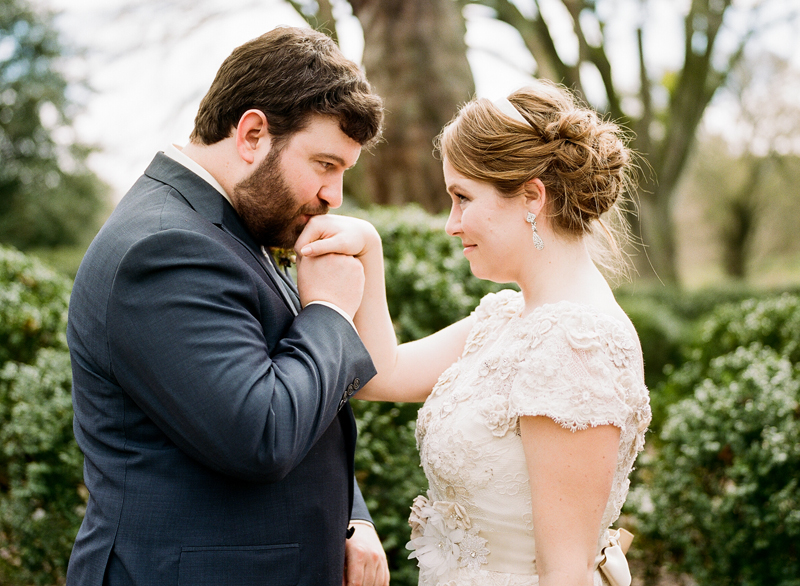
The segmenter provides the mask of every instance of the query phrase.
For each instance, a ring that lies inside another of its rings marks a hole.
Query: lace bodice
[[[543,415],[551,418],[564,427],[575,431],[609,423],[621,429],[617,466],[598,541],[598,553],[608,542],[607,528],[617,519],[627,494],[633,461],[644,444],[644,433],[650,420],[649,396],[644,384],[641,352],[629,329],[616,318],[567,301],[543,306],[521,318],[524,302],[520,293],[505,291],[486,296],[474,313],[476,320],[460,359],[443,373],[418,415],[417,438],[422,464],[430,485],[427,496],[416,497],[411,513],[412,539],[409,545],[420,566],[420,585],[461,586],[502,584],[518,586],[538,584],[528,473],[518,426],[519,415]],[[596,584],[604,583],[596,571]]]

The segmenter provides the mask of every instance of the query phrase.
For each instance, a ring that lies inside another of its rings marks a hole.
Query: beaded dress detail
[[[630,474],[636,456],[644,447],[644,435],[651,418],[648,392],[644,382],[642,357],[637,343],[627,327],[614,317],[568,301],[542,306],[521,318],[524,302],[521,293],[509,290],[487,295],[473,313],[477,321],[468,336],[462,356],[442,374],[418,415],[416,435],[421,461],[430,486],[427,495],[415,498],[409,521],[413,530],[408,547],[420,566],[420,586],[533,586],[539,584],[536,568],[529,477],[518,426],[519,415],[544,415],[573,431],[609,424],[621,429],[617,465],[598,540],[598,555],[608,543],[608,527],[617,519],[628,492]],[[595,586],[607,584],[599,571],[595,571]]]

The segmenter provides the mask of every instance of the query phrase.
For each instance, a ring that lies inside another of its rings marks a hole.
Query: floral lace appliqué
[[[522,309],[524,302],[515,292],[508,290],[496,294],[488,295],[473,313],[476,323],[466,338],[463,357],[475,352],[485,345],[487,341],[497,337],[497,330],[502,325],[490,317],[499,316],[509,319],[518,315]]]
[[[523,487],[527,487],[527,478],[521,473],[512,474],[508,473],[495,481],[496,492],[501,495],[505,495],[514,496],[520,493],[520,492]]]
[[[429,469],[441,478],[453,482],[458,482],[463,474],[467,474],[474,469],[479,459],[480,453],[472,443],[466,440],[461,432],[456,432],[443,438],[436,438],[440,440],[431,445],[428,443],[423,446],[423,450]]]
[[[414,501],[408,523],[412,528],[411,540],[405,546],[412,551],[408,559],[416,558],[423,579],[434,581],[439,577],[459,567],[466,567],[476,570],[486,563],[489,551],[486,547],[486,542],[473,527],[465,509],[458,503],[431,500],[427,497],[420,495]]]
[[[484,418],[486,425],[494,436],[499,437],[505,436],[516,424],[516,418],[512,418],[509,414],[509,401],[507,396],[499,395],[493,395],[480,402],[479,414]]]

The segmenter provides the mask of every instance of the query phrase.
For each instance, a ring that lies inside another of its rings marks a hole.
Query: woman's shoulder
[[[617,306],[601,306],[565,300],[544,304],[536,308],[522,319],[531,330],[544,334],[551,331],[564,337],[575,349],[587,349],[593,346],[602,347],[609,347],[641,354],[638,336],[632,323],[622,309]]]
[[[648,392],[645,384],[642,356],[635,330],[617,315],[607,312],[601,307],[568,301],[560,301],[538,307],[517,322],[516,336],[524,340],[518,352],[522,357],[512,401],[518,414],[549,416],[566,427],[575,430],[608,423],[624,428],[628,425],[630,417],[634,417],[637,429],[640,422],[649,422]]]
[[[519,291],[509,289],[487,294],[473,312],[475,323],[471,337],[483,338],[476,334],[508,328],[515,338],[527,341],[529,346],[543,351],[548,347],[566,345],[575,350],[588,351],[592,350],[611,359],[619,366],[625,364],[636,369],[642,368],[642,353],[637,333],[629,318],[616,303],[588,303],[570,300],[562,300],[542,304],[526,314],[524,297]]]

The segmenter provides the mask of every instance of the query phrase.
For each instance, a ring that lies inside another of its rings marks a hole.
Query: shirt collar
[[[204,168],[198,163],[182,152],[181,148],[174,144],[170,144],[164,151],[164,154],[185,167],[203,179],[213,187],[231,204],[229,196],[217,180]]]

